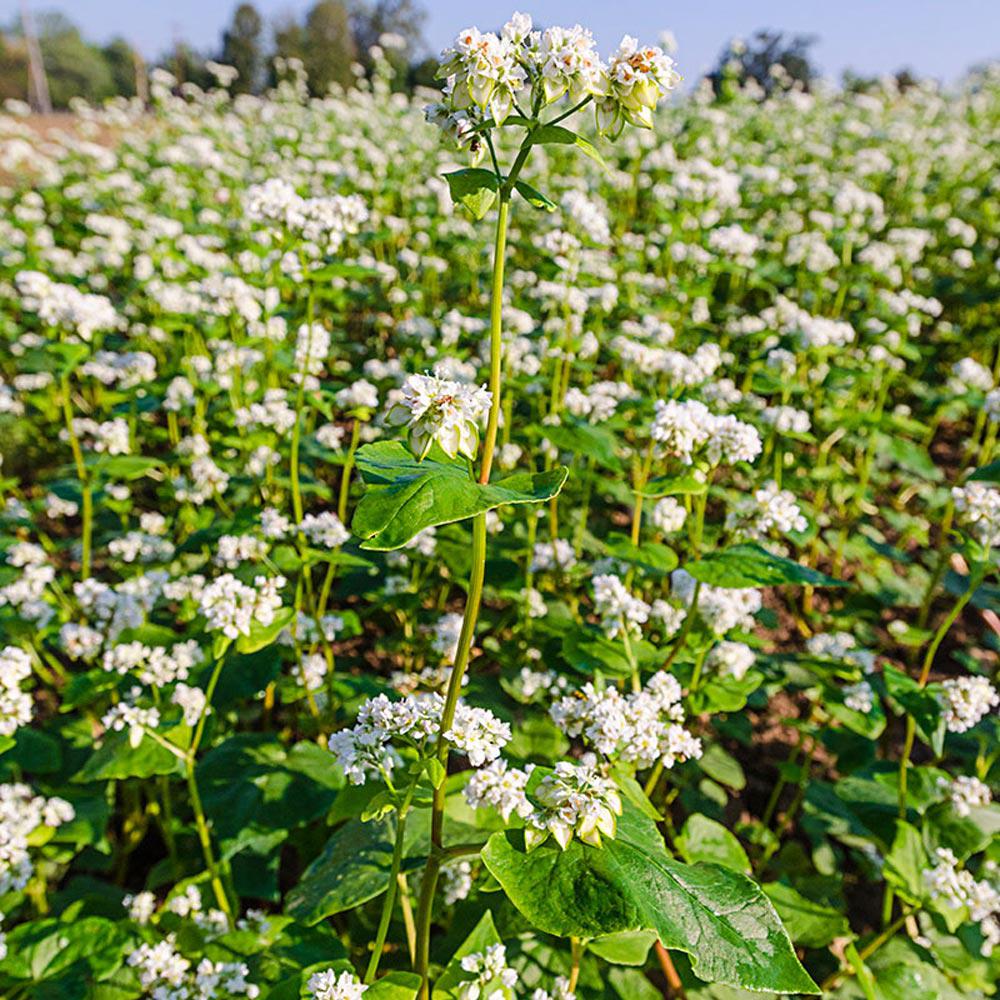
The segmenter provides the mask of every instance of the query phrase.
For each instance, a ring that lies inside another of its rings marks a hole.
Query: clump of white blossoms
[[[543,843],[551,835],[564,850],[575,836],[585,843],[599,848],[602,835],[613,840],[617,831],[617,818],[622,812],[622,802],[616,785],[612,780],[602,776],[594,765],[564,761],[556,764],[552,772],[545,775],[534,790],[533,795],[539,806],[527,817],[524,835],[526,845],[529,850]]]
[[[724,588],[703,584],[698,588],[695,580],[685,569],[674,570],[671,576],[672,595],[677,598],[686,606],[690,607],[697,590],[697,612],[716,635],[723,635],[735,628],[753,629],[754,615],[761,610],[762,602],[760,591],[754,588]]]
[[[1000,546],[1000,490],[978,482],[972,482],[963,487],[954,487],[952,493],[955,509],[961,515],[960,520],[969,526],[972,532],[982,545],[989,547]]]
[[[307,982],[306,987],[312,1000],[359,1000],[368,987],[360,982],[351,971],[343,971],[339,974],[331,969],[323,971],[312,974]]]
[[[451,380],[435,374],[414,374],[407,377],[401,388],[398,399],[390,406],[385,418],[393,425],[405,425],[409,428],[411,449],[418,458],[423,459],[435,441],[448,456],[453,458],[460,454],[473,461],[478,451],[480,422],[489,410],[493,395],[483,386],[479,387]]]
[[[462,970],[474,978],[462,982],[457,985],[457,1000],[484,1000],[503,997],[518,983],[518,973],[506,963],[506,948],[501,942],[488,946],[484,952],[474,953],[464,956],[460,962]]]
[[[593,578],[595,611],[601,616],[601,627],[609,638],[613,639],[626,633],[641,635],[641,626],[648,620],[651,608],[648,604],[630,593],[618,576],[611,574],[603,574]]]
[[[809,524],[802,513],[795,496],[790,490],[779,488],[775,482],[770,481],[751,495],[741,498],[729,510],[726,520],[726,527],[734,532],[737,538],[758,541],[764,540],[774,533],[785,536],[792,532],[804,532]]]
[[[36,842],[43,843],[46,838],[39,838],[35,833],[44,827],[55,828],[74,819],[75,811],[69,803],[59,797],[48,798],[35,794],[29,785],[21,783],[0,784],[0,895],[25,889],[32,877],[34,870],[28,848]]]
[[[22,682],[31,676],[32,671],[30,654],[19,647],[9,645],[0,650],[0,736],[11,737],[18,728],[30,722],[33,714],[33,703],[31,695],[21,687]]]
[[[334,549],[340,547],[350,538],[350,533],[335,512],[327,511],[316,514],[307,514],[298,526],[300,532],[311,542],[329,549]]]
[[[626,123],[652,128],[652,113],[658,101],[680,81],[672,60],[657,46],[640,46],[636,40],[626,35],[606,65],[599,56],[592,34],[578,25],[534,30],[530,16],[516,12],[498,35],[469,27],[460,33],[451,47],[443,51],[438,76],[446,78],[444,101],[429,107],[426,116],[459,139],[467,138],[483,121],[499,127],[515,110],[520,116],[525,108],[534,116],[563,97],[576,107],[593,100],[596,104],[598,126],[603,133],[617,137]]]
[[[550,715],[557,726],[571,737],[581,736],[602,755],[646,768],[659,762],[668,769],[685,760],[702,756],[701,742],[683,727],[682,688],[671,674],[660,672],[652,677],[643,690],[624,696],[614,686],[598,690],[590,681],[581,689],[560,699],[551,706]]]
[[[212,998],[216,1000],[244,997],[254,1000],[261,995],[260,987],[248,981],[250,970],[246,963],[214,961],[205,957],[192,969],[192,962],[177,951],[175,935],[170,935],[154,944],[145,942],[128,955],[127,964],[138,971],[141,988],[152,997],[165,1000],[194,1000],[198,998]]]
[[[984,864],[984,870],[990,877],[979,881],[966,869],[960,869],[958,859],[950,849],[938,847],[935,852],[938,864],[924,873],[924,880],[930,895],[950,909],[967,908],[971,920],[977,923],[984,940],[981,946],[981,954],[988,958],[1000,941],[1000,892],[994,883],[1000,875],[995,864]]]
[[[393,701],[385,695],[378,695],[361,706],[355,726],[332,734],[327,743],[348,779],[355,785],[364,784],[369,777],[390,777],[400,758],[392,743],[397,742],[423,753],[429,741],[438,736],[445,699],[438,693],[424,693]],[[488,710],[470,706],[459,700],[451,728],[443,736],[456,749],[465,753],[474,768],[498,758],[502,748],[511,738],[511,727],[498,719]]]
[[[988,806],[992,800],[992,794],[989,786],[974,776],[958,775],[959,776],[938,779],[938,788],[948,794],[953,808],[960,817],[968,817],[973,809]]]
[[[334,195],[314,197],[301,197],[295,190],[294,186],[283,178],[272,178],[262,183],[248,187],[244,199],[244,209],[249,220],[285,230],[286,234],[298,237],[297,248],[313,257],[334,253],[340,249],[347,236],[358,232],[368,216],[367,208],[359,195]]]
[[[843,688],[844,703],[847,708],[867,715],[872,711],[875,701],[874,690],[868,681],[863,680]]]
[[[235,639],[242,635],[249,635],[253,623],[265,626],[270,625],[282,604],[278,591],[287,583],[283,577],[268,578],[263,576],[254,577],[254,586],[248,586],[231,574],[226,573],[206,585],[200,596],[199,609],[206,619],[208,629],[221,631],[227,638]]]
[[[729,640],[718,643],[708,654],[707,661],[709,665],[715,667],[722,676],[730,676],[738,681],[742,680],[755,661],[755,655],[752,649],[744,643]]]
[[[687,519],[687,510],[673,497],[665,497],[656,504],[651,513],[651,520],[655,528],[664,534],[668,534],[680,531]]]
[[[949,678],[943,682],[944,705],[946,725],[949,732],[956,733],[963,733],[977,725],[988,713],[1000,704],[1000,696],[988,678],[981,676],[965,676],[957,678]]]
[[[686,465],[692,465],[698,460],[707,461],[709,465],[730,464],[738,462],[753,462],[763,449],[758,429],[729,414],[715,415],[700,401],[656,400],[650,434],[661,455],[674,458]]]

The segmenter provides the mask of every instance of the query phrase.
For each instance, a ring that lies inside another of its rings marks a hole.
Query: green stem
[[[415,780],[409,787],[399,808],[395,841],[389,878],[373,950],[364,980],[365,984],[373,983],[377,972],[388,931],[394,906],[402,859],[407,814],[417,785]]]
[[[338,516],[341,521],[345,522],[352,470],[354,466],[354,459],[360,437],[360,422],[356,417],[353,423],[351,439],[348,454],[343,467],[338,503]]]
[[[495,236],[491,293],[490,330],[490,377],[491,405],[484,442],[479,483],[489,483],[501,409],[503,279],[510,200],[514,182],[531,149],[526,142],[520,151],[507,180],[501,189]],[[486,516],[484,512],[473,519],[473,552],[465,612],[442,715],[437,746],[438,758],[446,770],[449,750],[445,734],[451,728],[468,663],[483,590],[486,556]],[[434,791],[431,819],[431,847],[425,867],[416,919],[417,934],[415,970],[421,977],[420,1000],[430,1000],[429,964],[430,937],[434,897],[440,872],[445,802],[445,785],[443,781]]]
[[[303,361],[299,371],[299,381],[295,406],[295,422],[293,426],[290,455],[290,475],[294,518],[297,526],[303,519],[303,509],[299,473],[299,455],[301,436],[302,413],[309,356],[310,357],[315,307],[315,284],[310,281],[307,302],[307,347]]]
[[[971,571],[967,588],[955,603],[951,611],[941,623],[926,651],[918,681],[919,688],[924,688],[927,684],[936,654],[945,637],[965,607],[973,597],[984,577],[988,559],[985,559]],[[907,784],[909,761],[915,740],[916,724],[912,715],[907,715],[905,739],[901,757],[898,784],[898,801],[900,817],[904,817],[906,812]]]

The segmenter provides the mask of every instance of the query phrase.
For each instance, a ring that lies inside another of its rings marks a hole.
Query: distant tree
[[[275,55],[287,58],[294,57],[302,61],[308,74],[310,90],[317,95],[326,95],[331,84],[336,83],[346,88],[355,81],[351,65],[357,58],[357,49],[351,29],[348,11],[342,0],[319,0],[309,11],[303,24],[290,19],[280,23],[275,28]]]
[[[239,75],[230,89],[238,93],[255,93],[259,91],[263,79],[264,57],[262,42],[264,23],[259,13],[252,3],[241,3],[234,12],[230,27],[224,31],[219,61],[236,69]]]
[[[412,90],[418,87],[441,89],[443,82],[435,76],[440,61],[435,57],[429,56],[410,64],[406,77],[406,82],[408,89]]]
[[[91,102],[99,102],[115,94],[115,81],[109,65],[100,49],[84,40],[79,31],[65,16],[57,13],[47,13],[38,17],[37,26],[40,46],[53,106],[66,107],[73,98],[79,97]]]
[[[0,101],[11,99],[25,101],[28,90],[28,57],[23,38],[16,36],[13,32],[9,35],[0,36]]]
[[[377,44],[383,35],[396,35],[404,42],[403,52],[412,54],[423,46],[422,30],[427,16],[425,10],[413,0],[376,0],[372,3],[356,0],[351,10],[350,21],[352,33],[362,59],[366,59],[369,48]]]
[[[127,97],[136,97],[137,54],[131,45],[124,39],[119,37],[114,39],[101,49],[102,54],[106,62],[113,81],[115,93]]]
[[[192,83],[204,89],[208,89],[214,85],[214,79],[206,67],[206,58],[182,40],[178,40],[168,52],[160,59],[159,64],[174,75],[179,84]]]
[[[771,30],[758,30],[749,42],[732,41],[721,55],[715,69],[709,75],[717,94],[725,96],[727,81],[743,84],[750,80],[755,81],[766,96],[797,83],[807,91],[818,74],[810,59],[810,50],[816,41],[815,36],[803,35],[787,36],[784,32]]]

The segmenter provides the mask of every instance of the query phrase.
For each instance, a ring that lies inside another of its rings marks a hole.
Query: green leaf
[[[93,753],[72,780],[80,783],[102,780],[114,780],[134,777],[143,778],[180,772],[181,763],[178,757],[145,734],[138,746],[133,748],[129,741],[129,730],[119,732],[109,731],[104,735],[101,745]]]
[[[757,544],[741,544],[711,554],[686,566],[686,570],[694,579],[713,586],[727,588],[742,588],[772,586],[784,584],[807,584],[815,586],[848,586],[844,581],[839,581],[820,572],[788,559],[771,554]]]
[[[37,983],[54,977],[78,961],[85,962],[93,979],[102,979],[110,975],[121,965],[124,952],[129,943],[129,935],[119,925],[103,917],[92,916],[70,921],[64,921],[52,918],[32,921],[13,928],[7,935],[7,957],[0,965],[0,973]]]
[[[932,747],[936,754],[940,754],[943,749],[946,727],[942,706],[932,687],[921,688],[917,681],[895,667],[886,664],[883,673],[883,677],[890,703],[897,712],[912,716],[916,725],[917,733],[923,741]]]
[[[461,968],[461,959],[469,955],[485,952],[489,946],[503,943],[494,924],[491,912],[486,910],[477,924],[454,953],[445,970],[435,983],[431,1000],[454,1000],[458,997],[463,983],[468,982],[475,977]],[[495,983],[491,985],[500,989],[499,997],[509,998],[513,996],[507,988]],[[483,996],[495,996],[489,987],[483,990]]]
[[[1000,458],[978,469],[969,476],[969,480],[1000,483]]]
[[[581,626],[565,632],[562,642],[562,653],[568,664],[581,673],[591,676],[597,671],[618,676],[631,676],[632,666],[626,654],[623,643],[610,639],[594,626]],[[632,651],[639,665],[649,665],[661,658],[654,646],[644,640],[632,641]]]
[[[700,813],[688,817],[677,839],[677,847],[684,859],[690,863],[701,862],[713,862],[729,869],[747,874],[751,874],[751,865],[744,849],[734,834],[720,823]]]
[[[472,481],[464,464],[443,462],[428,458],[419,462],[400,442],[377,442],[363,447],[357,451],[357,465],[368,487],[353,516],[352,531],[363,539],[362,548],[385,551],[399,548],[425,528],[460,521],[503,505],[545,502],[557,495],[566,481],[568,470],[564,467],[540,473],[517,473],[485,486]]]
[[[291,607],[285,607],[276,612],[271,623],[267,625],[262,625],[256,621],[252,622],[250,631],[248,635],[240,635],[236,642],[237,650],[241,653],[248,654],[256,652],[276,641],[282,630],[290,626],[296,615],[295,609]]]
[[[550,144],[574,145],[603,168],[607,170],[607,165],[600,153],[588,140],[568,129],[558,125],[544,125],[532,132],[529,139],[530,145]]]
[[[522,197],[530,204],[534,207],[550,213],[556,211],[558,206],[544,194],[522,181],[515,181],[515,188]]]
[[[815,902],[803,896],[792,887],[779,882],[762,885],[763,890],[774,905],[784,925],[795,943],[806,947],[823,948],[838,938],[851,936],[850,926],[846,918],[834,908]]]
[[[445,174],[453,200],[461,204],[478,220],[483,218],[497,199],[500,185],[497,177],[492,171],[480,168],[467,168]]]
[[[380,978],[365,991],[365,1000],[415,1000],[422,983],[421,978],[417,974],[398,971],[394,971]]]
[[[746,785],[746,778],[742,767],[737,759],[728,753],[718,743],[712,743],[707,746],[702,755],[698,760],[699,767],[710,777],[720,783],[737,790],[742,790]]]
[[[130,481],[138,479],[146,475],[151,471],[165,468],[165,463],[159,459],[135,455],[122,455],[100,460],[96,466],[96,471],[109,479],[126,480]]]
[[[613,532],[608,537],[605,544],[607,552],[612,556],[641,568],[645,575],[660,577],[665,576],[672,572],[678,566],[678,558],[675,552],[666,546],[652,541],[647,541],[637,545],[632,543],[629,537],[619,532]]]
[[[596,938],[588,944],[587,950],[611,963],[619,965],[641,966],[645,964],[649,950],[657,938],[655,931],[640,930],[622,932]]]
[[[920,902],[926,895],[926,885],[924,881],[924,874],[930,866],[928,856],[919,831],[910,824],[903,821],[897,821],[895,834],[891,848],[885,859],[884,876],[888,884],[894,887],[901,896],[912,903]]]
[[[693,474],[680,474],[657,477],[649,481],[642,489],[635,492],[645,498],[656,499],[668,496],[689,495],[700,495],[705,493],[708,488],[707,483]]]
[[[774,909],[758,885],[745,876],[713,864],[686,865],[668,857],[655,824],[626,803],[616,837],[598,849],[574,840],[564,852],[551,839],[529,853],[525,850],[521,831],[509,831],[492,835],[481,858],[518,910],[542,932],[563,936],[593,937],[625,931],[654,930],[665,947],[690,954],[695,973],[702,979],[756,990],[816,994],[817,988],[798,961]]]

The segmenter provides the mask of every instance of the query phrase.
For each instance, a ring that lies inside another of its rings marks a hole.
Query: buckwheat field
[[[226,66],[207,90],[153,74],[150,106],[121,99],[40,130],[13,106],[0,123],[0,997],[78,1000],[586,1000],[821,995],[849,1000],[929,1000],[994,996],[1000,973],[1000,751],[997,716],[1000,372],[1000,71],[986,68],[957,85],[758,91],[729,78],[683,90],[673,58],[626,35],[616,52],[600,52],[585,28],[544,28],[518,13],[497,34],[466,28],[439,60],[444,92],[395,93],[387,59],[350,91],[311,99],[295,62],[266,96],[230,95]]]

